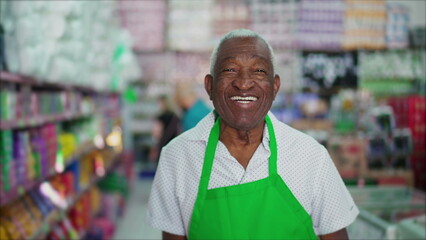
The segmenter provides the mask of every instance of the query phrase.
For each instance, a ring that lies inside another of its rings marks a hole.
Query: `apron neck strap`
[[[267,125],[269,136],[269,146],[270,150],[269,165],[269,176],[276,175],[277,173],[277,144],[276,140],[275,133],[272,122],[269,116],[267,115],[266,114],[265,120]]]
[[[215,122],[209,136],[207,144],[201,176],[198,193],[203,194],[207,191],[211,173],[213,165],[214,158],[218,142],[219,142],[220,128],[220,118],[218,117]],[[270,151],[271,153],[269,159],[269,176],[277,174],[277,145],[274,131],[272,123],[270,118],[267,114],[265,120],[267,125],[269,136],[270,142],[269,140]]]

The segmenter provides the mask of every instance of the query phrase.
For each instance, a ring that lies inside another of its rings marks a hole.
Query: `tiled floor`
[[[151,187],[152,183],[152,179],[148,179],[142,180],[136,178],[132,187],[130,196],[128,197],[125,213],[123,217],[117,224],[117,229],[115,235],[113,239],[118,240],[126,240],[157,239],[161,239],[161,232],[158,230],[152,228],[145,223],[145,217],[148,200]]]

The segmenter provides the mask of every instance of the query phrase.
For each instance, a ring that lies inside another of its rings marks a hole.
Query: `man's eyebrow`
[[[268,58],[260,55],[255,54],[251,56],[253,57],[251,58],[258,58],[262,59],[266,61],[268,61]]]
[[[233,56],[231,56],[221,59],[221,61],[233,60],[237,58]]]

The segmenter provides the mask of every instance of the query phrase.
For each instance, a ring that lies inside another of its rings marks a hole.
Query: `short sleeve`
[[[167,151],[167,147],[165,147],[162,152],[156,172],[153,183],[149,199],[146,220],[148,224],[155,228],[172,234],[184,236],[185,235],[184,224],[182,218],[178,200],[175,189],[175,178],[172,156]]]
[[[353,222],[359,213],[359,211],[354,202],[335,166],[326,149],[322,147],[323,152],[322,155],[322,165],[316,175],[314,183],[314,193],[312,217],[315,230],[318,235],[322,235],[332,233],[344,228],[345,228]]]

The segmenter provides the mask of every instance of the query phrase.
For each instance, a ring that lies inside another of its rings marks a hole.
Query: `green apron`
[[[274,131],[270,118],[266,116],[266,121],[270,138],[269,177],[252,182],[231,186],[213,189],[208,189],[209,182],[220,131],[220,119],[217,119],[210,133],[207,145],[197,198],[195,202],[188,235],[188,239],[316,239],[311,218],[294,196],[277,172],[277,146]]]

